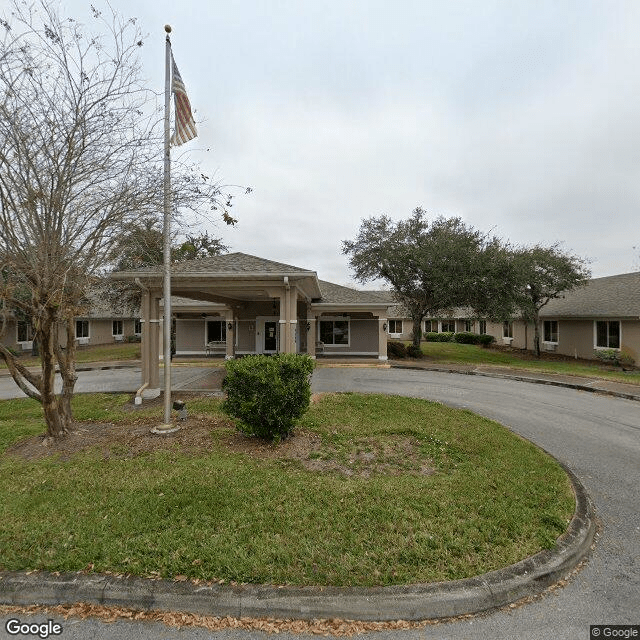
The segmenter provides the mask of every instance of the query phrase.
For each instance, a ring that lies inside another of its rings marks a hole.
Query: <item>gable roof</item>
[[[184,275],[188,274],[199,275],[214,273],[218,275],[248,275],[263,274],[276,275],[299,274],[316,274],[313,271],[239,252],[226,254],[172,264],[171,269],[172,275]],[[156,275],[162,273],[163,265],[154,265],[128,271],[117,272],[113,275],[130,274],[140,275],[151,274]]]
[[[314,303],[341,304],[361,304],[388,305],[388,301],[374,291],[364,291],[320,280],[319,282],[322,295],[320,299],[314,301]]]
[[[640,318],[640,272],[629,273],[593,279],[583,287],[562,293],[562,298],[551,300],[541,311],[541,316],[548,317],[609,317],[616,318],[629,317]]]

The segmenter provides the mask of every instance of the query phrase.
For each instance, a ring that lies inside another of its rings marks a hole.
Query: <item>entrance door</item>
[[[270,321],[266,321],[264,324],[264,339],[263,352],[268,353],[273,353],[277,352],[277,334],[278,322]]]
[[[273,354],[278,352],[279,344],[280,323],[278,317],[263,317],[256,318],[256,353],[260,353]]]

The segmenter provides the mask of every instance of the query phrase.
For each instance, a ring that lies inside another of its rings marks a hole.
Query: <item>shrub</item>
[[[596,358],[607,364],[608,364],[625,369],[633,369],[635,362],[633,356],[625,349],[621,350],[615,349],[596,349],[594,352]]]
[[[467,344],[479,344],[479,335],[474,333],[468,332],[459,332],[454,335],[454,340],[456,343]]]
[[[465,344],[475,344],[483,346],[487,346],[495,341],[494,337],[488,334],[477,334],[469,332],[459,332],[454,335],[454,341],[458,343]]]
[[[487,334],[479,334],[478,337],[478,344],[479,344],[484,347],[488,347],[490,345],[494,342],[495,342],[495,337],[491,335]]]
[[[301,416],[307,411],[311,399],[310,379],[315,363],[308,355],[278,354],[274,356],[249,356],[236,360],[229,360],[224,363],[227,374],[223,384],[227,397],[223,404],[223,409],[229,416],[238,419],[237,428],[244,433],[268,440],[280,440],[288,436]]]
[[[452,332],[429,332],[425,334],[425,340],[432,342],[451,342],[455,334]]]
[[[411,344],[406,347],[406,353],[409,357],[414,358],[421,358],[423,357],[423,353],[420,347],[412,344]]]
[[[396,341],[388,341],[387,346],[387,356],[390,358],[399,359],[407,357],[407,349],[404,343]]]

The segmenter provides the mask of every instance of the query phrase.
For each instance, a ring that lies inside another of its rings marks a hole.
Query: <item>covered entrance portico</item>
[[[368,355],[386,359],[386,320],[387,302],[376,299],[370,301],[327,299],[327,289],[336,297],[362,296],[366,293],[319,281],[315,272],[243,254],[228,254],[222,256],[172,265],[172,313],[175,324],[175,354],[180,355],[216,355],[231,358],[245,354],[306,353],[315,358],[317,349],[337,355]],[[162,316],[162,275],[159,268],[115,273],[113,278],[133,280],[142,290],[142,382],[144,389],[159,389],[159,369]]]

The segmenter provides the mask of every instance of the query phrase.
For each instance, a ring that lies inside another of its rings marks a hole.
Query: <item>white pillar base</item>
[[[179,426],[171,424],[161,424],[151,429],[150,432],[157,435],[167,435],[178,431],[180,428]]]

